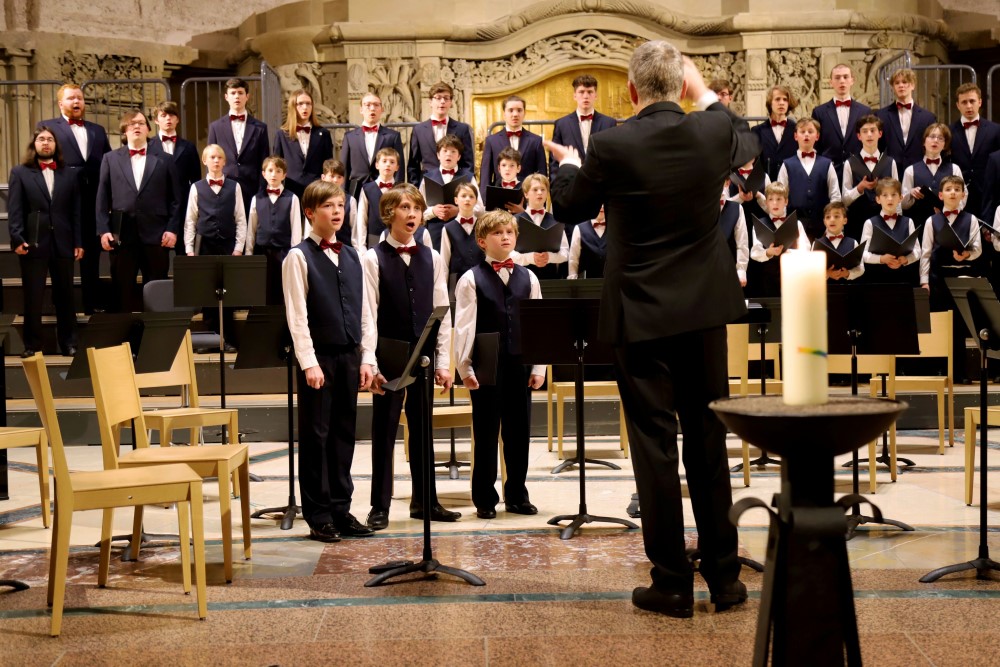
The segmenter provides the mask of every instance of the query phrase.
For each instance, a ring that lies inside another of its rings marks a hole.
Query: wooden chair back
[[[740,395],[746,395],[748,391],[748,382],[749,374],[748,370],[749,352],[749,324],[729,324],[727,328],[728,360],[728,378],[740,380]]]
[[[59,495],[72,492],[71,481],[60,429],[54,404],[54,400],[44,358],[40,352],[31,357],[21,360],[29,386],[49,442],[55,474],[57,503]]]
[[[135,374],[136,385],[140,389],[178,386],[182,387],[182,407],[200,407],[200,401],[198,393],[191,333],[188,329],[179,347],[171,367],[168,371],[153,373]],[[187,393],[186,402],[184,395],[185,391]]]
[[[887,389],[890,396],[895,396],[895,363],[896,357],[892,355],[863,355],[858,355],[858,374],[864,374],[879,375],[883,374],[887,375]],[[851,355],[835,354],[828,357],[828,373],[851,374]]]
[[[89,347],[87,351],[103,450],[105,454],[105,469],[118,468],[117,455],[119,442],[120,426],[134,420],[133,436],[136,447],[149,447],[149,442],[136,381],[130,344],[126,342],[119,346],[98,349]],[[107,466],[109,458],[113,460],[113,466]]]
[[[948,376],[951,377],[953,351],[952,342],[953,336],[952,321],[953,313],[949,311],[931,312],[931,332],[918,334],[920,353],[916,355],[899,355],[907,357],[936,358],[948,358]]]
[[[764,350],[764,358],[761,360],[760,347],[759,342],[749,343],[748,354],[748,360],[756,361],[760,359],[762,364],[767,361],[772,361],[774,370],[774,380],[781,380],[781,362],[780,343],[765,343]]]

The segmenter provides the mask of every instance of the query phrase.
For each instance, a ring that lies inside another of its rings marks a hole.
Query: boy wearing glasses
[[[419,188],[424,173],[439,167],[437,142],[448,135],[454,135],[462,141],[463,147],[457,169],[464,171],[472,171],[474,160],[474,146],[471,127],[467,124],[448,117],[453,104],[454,93],[452,86],[443,82],[437,82],[431,86],[429,93],[430,107],[430,118],[414,127],[410,139],[409,164],[406,171],[409,182]]]
[[[397,131],[384,127],[381,123],[381,118],[384,111],[382,101],[376,93],[368,92],[362,97],[360,108],[362,119],[361,127],[347,132],[344,136],[340,157],[340,161],[345,165],[346,173],[347,193],[357,199],[363,185],[378,178],[378,170],[375,163],[377,155],[382,148],[393,148],[399,157],[398,169],[395,176],[395,183],[401,183],[406,172],[401,137]]]

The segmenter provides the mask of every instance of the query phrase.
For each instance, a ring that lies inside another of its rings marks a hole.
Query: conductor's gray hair
[[[666,41],[658,40],[647,42],[639,46],[634,52],[629,65],[628,77],[635,87],[640,101],[647,103],[666,101],[679,101],[684,75],[683,57],[678,49]]]

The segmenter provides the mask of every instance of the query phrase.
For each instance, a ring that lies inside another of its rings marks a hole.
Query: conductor
[[[730,113],[707,86],[693,63],[666,41],[650,41],[637,48],[630,60],[628,90],[636,116],[622,125],[592,136],[583,163],[575,149],[546,142],[560,167],[552,186],[552,200],[569,212],[566,219],[593,219],[603,203],[606,215],[607,260],[599,326],[600,339],[614,344],[616,378],[627,420],[642,515],[644,549],[652,564],[652,586],[635,588],[631,601],[639,608],[681,618],[693,616],[693,569],[686,556],[677,442],[678,418],[683,431],[683,460],[698,533],[702,572],[717,613],[746,601],[746,587],[739,581],[738,532],[727,516],[732,503],[723,426],[707,404],[728,394],[726,326],[746,311],[731,255],[718,227],[719,193],[730,171],[748,163],[760,149],[746,122]],[[678,102],[688,98],[700,112],[685,114]]]

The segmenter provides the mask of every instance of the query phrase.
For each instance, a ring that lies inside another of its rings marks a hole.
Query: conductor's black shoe
[[[693,616],[693,609],[694,605],[693,594],[669,593],[658,590],[652,587],[638,587],[633,590],[632,601],[633,605],[641,609],[677,618],[689,618]]]
[[[485,519],[492,519],[496,518],[497,514],[496,510],[493,508],[488,508],[484,509],[477,509],[476,514],[478,518]]]
[[[309,539],[327,543],[332,543],[341,541],[341,537],[333,523],[325,524],[318,527],[311,527],[310,530]]]
[[[461,513],[447,510],[438,503],[432,507],[430,520],[442,522],[457,522],[461,516]],[[416,505],[411,505],[410,510],[410,517],[416,519],[422,520],[424,517],[423,508]]]
[[[34,350],[29,348],[25,348],[23,352],[20,354],[21,358],[29,358],[33,356],[37,352]]]
[[[538,513],[538,508],[528,501],[522,503],[516,504],[509,503],[505,504],[505,509],[507,512],[525,515],[534,515]]]
[[[388,511],[372,509],[369,514],[366,521],[369,528],[373,531],[383,530],[388,527]]]
[[[715,607],[715,612],[720,612],[725,611],[737,605],[745,603],[747,599],[747,590],[745,585],[741,581],[737,580],[722,587],[719,591],[715,592],[710,595],[710,600]]]
[[[334,525],[341,536],[356,537],[365,537],[374,535],[373,529],[361,523],[353,515],[349,514],[344,517],[336,519]]]

